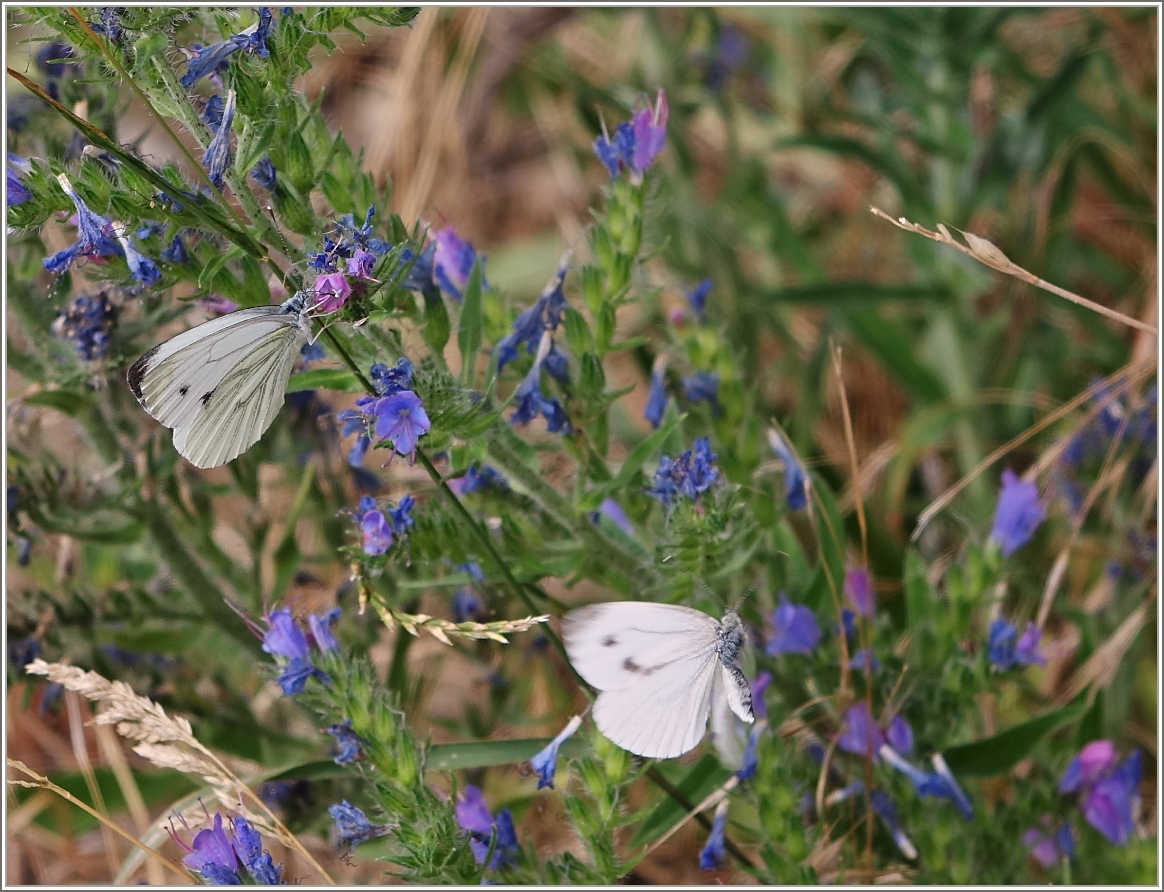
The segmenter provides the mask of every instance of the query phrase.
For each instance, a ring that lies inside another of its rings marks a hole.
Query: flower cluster
[[[708,437],[699,437],[694,441],[693,448],[685,451],[678,458],[662,457],[648,492],[665,506],[670,506],[675,496],[682,496],[693,501],[702,493],[709,489],[719,476],[719,469],[714,465],[717,455],[711,451]]]
[[[987,658],[992,670],[999,672],[1005,672],[1017,666],[1046,665],[1046,659],[1038,650],[1041,638],[1041,632],[1033,622],[1029,622],[1022,636],[1018,636],[1016,627],[1002,618],[996,618],[990,625],[987,640]]]
[[[329,676],[313,664],[310,658],[309,636],[304,634],[293,618],[289,608],[281,608],[271,612],[265,616],[268,628],[262,637],[262,648],[265,652],[285,659],[278,681],[284,694],[293,695],[302,693],[310,676],[325,684],[331,683]],[[330,628],[339,615],[339,607],[319,616],[314,614],[307,617],[311,641],[320,652],[335,652],[339,648]]]
[[[405,535],[414,522],[411,511],[415,501],[411,495],[405,495],[395,507],[386,506],[386,510],[377,506],[375,500],[367,496],[360,498],[355,516],[362,535],[362,548],[365,554],[372,556],[383,555],[391,546],[395,537]]]
[[[180,79],[180,84],[187,90],[203,77],[213,74],[220,75],[227,70],[230,56],[240,49],[266,59],[269,53],[267,42],[273,18],[270,8],[262,7],[258,11],[259,21],[242,32],[222,41],[203,48],[194,43],[191,48],[193,55],[188,61],[186,71]]]
[[[1078,806],[1086,821],[1114,845],[1125,846],[1135,830],[1134,811],[1138,796],[1142,770],[1140,750],[1134,751],[1118,764],[1114,747],[1111,741],[1106,739],[1093,741],[1084,746],[1068,765],[1058,783],[1058,792],[1077,797]]]
[[[6,180],[6,198],[7,206],[13,207],[31,200],[34,196],[19,177],[19,174],[28,174],[32,168],[28,161],[10,152],[7,155]]]
[[[544,330],[534,363],[514,393],[517,406],[509,421],[515,425],[526,425],[540,415],[545,419],[548,432],[554,433],[566,433],[571,429],[565,410],[557,400],[544,395],[541,390],[541,372],[543,368],[554,377],[565,376],[565,358],[559,353],[555,353],[562,363],[552,365],[549,358],[556,352],[549,329]]]
[[[95,294],[79,296],[73,299],[64,311],[59,312],[52,325],[52,332],[56,337],[73,342],[78,358],[87,361],[104,358],[109,346],[109,333],[117,319],[117,311],[104,290]]]
[[[418,439],[431,428],[431,424],[418,396],[409,388],[413,369],[407,359],[401,358],[393,369],[376,362],[371,368],[370,376],[377,393],[356,399],[357,409],[341,411],[337,417],[342,423],[341,436],[359,435],[348,455],[348,463],[354,467],[360,466],[374,434],[378,442],[391,441],[395,454],[407,455],[413,460]]]
[[[504,807],[495,816],[490,812],[480,789],[472,785],[467,785],[455,804],[455,815],[458,825],[469,834],[469,844],[477,863],[494,870],[511,863],[520,850],[510,810]],[[492,858],[485,864],[491,841],[494,841]]]
[[[567,266],[564,260],[559,266],[554,277],[543,290],[535,304],[520,314],[513,323],[510,333],[495,345],[494,350],[498,373],[510,362],[519,358],[518,346],[524,344],[528,356],[539,353],[543,332],[553,332],[558,326],[567,303],[562,288]],[[565,356],[552,344],[550,350],[542,359],[547,372],[560,380],[567,381]]]
[[[718,394],[719,380],[717,374],[708,372],[697,372],[682,379],[685,399],[692,403],[704,401],[710,404],[714,413],[719,414]]]
[[[605,132],[593,142],[594,152],[606,168],[612,179],[616,179],[621,168],[625,168],[630,171],[632,182],[640,182],[643,174],[662,150],[665,143],[668,106],[663,90],[659,89],[655,106],[647,105],[633,116],[631,120],[618,124],[612,137]]]
[[[270,854],[263,849],[260,835],[243,816],[235,816],[231,822],[231,832],[229,836],[224,828],[222,815],[216,812],[210,827],[202,829],[195,835],[191,845],[187,845],[172,827],[168,829],[171,837],[188,854],[181,860],[187,868],[198,873],[210,885],[238,885],[242,884],[285,885],[282,866],[275,864]]]
[[[328,810],[336,825],[336,830],[340,845],[349,848],[366,841],[383,836],[395,829],[396,825],[372,824],[360,809],[352,805],[345,799],[340,802],[329,806]]]
[[[335,228],[332,234],[323,236],[322,251],[307,254],[308,265],[319,273],[313,287],[317,298],[316,306],[322,313],[336,312],[343,307],[353,292],[353,287],[349,279],[376,281],[371,275],[377,258],[389,252],[389,244],[373,236],[372,220],[376,210],[374,205],[368,208],[363,224],[357,226],[353,215],[347,214],[335,221]]]

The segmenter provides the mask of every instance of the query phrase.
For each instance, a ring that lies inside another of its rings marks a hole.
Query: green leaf
[[[945,301],[950,297],[947,292],[935,286],[925,285],[881,285],[864,281],[843,281],[812,284],[775,290],[763,295],[759,298],[762,304],[783,303],[813,304],[820,306],[837,306],[844,305],[864,307],[874,304],[889,301],[915,301],[920,300]]]
[[[275,580],[271,593],[272,599],[276,599],[289,587],[295,572],[299,567],[301,558],[295,535],[295,527],[310,495],[315,475],[315,463],[308,463],[293,501],[283,518],[284,524],[284,532],[274,552]]]
[[[365,390],[352,372],[342,369],[315,369],[296,373],[290,377],[286,392],[291,393],[317,389],[326,389],[342,392],[361,393]]]
[[[945,654],[939,651],[934,618],[942,608],[938,601],[938,597],[927,577],[923,560],[915,550],[909,549],[905,558],[904,581],[907,617],[911,638],[912,662],[919,668],[939,666],[945,661]]]
[[[470,741],[433,745],[426,750],[425,767],[430,770],[447,771],[459,769],[478,768],[517,763],[527,761],[548,745],[552,738],[517,739],[481,741]],[[582,755],[588,746],[587,741],[572,739],[564,741],[559,752],[561,756],[575,757]]]
[[[636,473],[642,472],[644,463],[653,455],[662,449],[667,439],[678,426],[683,416],[676,414],[669,414],[664,419],[660,427],[634,447],[628,455],[613,480],[603,488],[611,493],[620,491],[632,482]]]
[[[448,313],[439,290],[434,287],[425,290],[423,294],[426,311],[426,323],[423,334],[426,341],[438,356],[442,354],[444,348],[448,341],[450,332],[450,323]]]
[[[902,326],[877,314],[874,310],[851,308],[841,312],[841,318],[866,349],[878,359],[888,372],[894,376],[910,394],[928,402],[935,402],[948,398],[947,388],[940,378],[929,368],[921,363],[909,347],[914,340]]]
[[[42,406],[56,409],[67,415],[75,416],[92,404],[92,398],[86,394],[73,391],[61,390],[50,390],[33,394],[22,400],[25,406]]]
[[[709,753],[704,755],[675,786],[693,805],[699,803],[713,791],[725,783],[732,772],[722,766],[717,757]],[[629,845],[633,849],[646,844],[662,836],[687,814],[687,810],[674,799],[668,795],[639,826]]]
[[[482,343],[482,313],[480,260],[475,261],[463,293],[459,322],[458,341],[462,364],[460,379],[462,386],[471,387],[475,376],[476,361]]]
[[[951,771],[957,775],[989,777],[1004,773],[1030,754],[1043,738],[1058,728],[1076,719],[1088,709],[1085,703],[1077,703],[1052,711],[987,738],[948,749],[943,755]]]

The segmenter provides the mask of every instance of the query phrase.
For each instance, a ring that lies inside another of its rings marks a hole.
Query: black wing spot
[[[189,390],[189,385],[184,385],[179,388],[179,392],[181,396],[185,396]]]
[[[201,400],[202,404],[206,405],[212,397],[215,391],[211,390],[202,395]]]
[[[127,374],[127,380],[136,398],[141,402],[142,394],[141,384],[147,370],[150,365],[150,361],[157,353],[161,345],[158,345],[146,352],[132,365]]]
[[[634,661],[633,658],[628,658],[624,661],[623,668],[627,671],[633,673],[641,673],[645,676],[652,674],[653,669],[645,669]]]
[[[612,635],[608,635],[603,639],[602,644],[604,647],[608,647],[615,646],[618,642],[617,636]]]

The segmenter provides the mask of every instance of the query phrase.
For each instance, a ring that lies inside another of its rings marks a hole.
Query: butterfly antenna
[[[704,595],[715,601],[719,605],[722,611],[728,609],[724,602],[705,581],[702,577],[694,576],[694,583],[697,589]]]
[[[292,252],[289,244],[286,240],[280,228],[272,206],[268,204],[265,208],[266,213],[270,218],[275,231],[279,238],[282,246],[283,251],[285,256],[290,257]],[[286,287],[286,281],[283,286]]]

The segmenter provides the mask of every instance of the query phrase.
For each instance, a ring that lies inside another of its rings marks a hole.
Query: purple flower
[[[337,765],[351,764],[358,758],[363,742],[359,736],[352,731],[350,719],[346,719],[341,723],[331,724],[325,733],[336,738],[337,753],[334,760]]]
[[[850,753],[875,759],[884,739],[874,720],[869,707],[865,701],[860,701],[846,709],[837,743],[838,748]]]
[[[404,495],[396,507],[389,509],[389,515],[392,528],[397,535],[402,535],[415,523],[411,515],[411,511],[415,504],[415,499],[410,495]]]
[[[627,535],[634,536],[634,530],[632,525],[628,518],[617,502],[610,498],[606,498],[600,505],[597,513],[606,517]],[[593,519],[597,522],[596,518]]]
[[[1115,749],[1110,740],[1100,739],[1089,743],[1071,760],[1060,779],[1057,789],[1062,794],[1074,793],[1085,787],[1089,786],[1112,769],[1116,762]]]
[[[407,358],[402,357],[396,363],[394,367],[390,368],[380,363],[373,364],[370,369],[370,377],[380,396],[390,396],[410,387],[413,372],[412,365]]]
[[[1005,672],[1017,666],[1046,665],[1046,660],[1038,651],[1041,633],[1033,623],[1029,623],[1021,639],[1016,642],[1017,630],[1012,624],[1001,618],[996,618],[992,622],[988,632],[987,645],[987,657],[991,668],[998,672]]]
[[[395,394],[381,398],[375,403],[372,413],[375,417],[375,434],[382,441],[391,439],[395,453],[414,457],[418,438],[430,429],[431,424],[422,406],[420,399],[410,390],[402,390]]]
[[[1098,740],[1087,744],[1069,764],[1058,784],[1059,793],[1080,793],[1079,807],[1086,820],[1111,843],[1122,846],[1128,842],[1134,830],[1133,812],[1141,777],[1141,753],[1136,750],[1117,766],[1114,747],[1110,740]]]
[[[642,175],[662,150],[665,144],[668,107],[664,92],[660,87],[657,93],[656,105],[652,108],[649,104],[632,118],[632,126],[634,137],[634,148],[630,164],[632,173]]]
[[[347,275],[360,279],[376,281],[371,274],[377,257],[371,252],[362,248],[356,248],[346,262],[345,270]]]
[[[683,379],[684,394],[687,401],[692,402],[707,401],[711,406],[718,415],[719,408],[717,399],[718,393],[718,375],[714,373],[698,372]]]
[[[885,732],[885,736],[888,743],[894,750],[904,755],[909,754],[913,748],[913,734],[911,726],[897,713],[891,720]]]
[[[562,743],[575,733],[581,725],[582,720],[580,716],[574,716],[557,736],[543,749],[530,759],[530,765],[538,775],[538,790],[548,787],[552,789],[558,752]]]
[[[474,265],[477,260],[477,253],[469,242],[461,239],[451,227],[446,227],[434,232],[436,246],[433,267],[434,279],[444,293],[455,300],[460,300]],[[488,288],[484,278],[484,257],[481,261],[482,289]]]
[[[235,851],[224,829],[221,814],[215,814],[211,827],[203,829],[196,834],[192,843],[192,851],[182,859],[184,865],[201,874],[214,885],[233,885],[241,883],[235,875],[239,865]]]
[[[328,811],[335,823],[341,845],[349,848],[364,842],[384,835],[395,829],[395,825],[375,825],[370,822],[362,811],[344,800],[339,803],[329,806]]]
[[[1071,860],[1074,853],[1074,842],[1070,824],[1066,823],[1062,824],[1052,833],[1050,829],[1051,825],[1050,816],[1044,815],[1040,822],[1044,829],[1030,828],[1022,835],[1022,843],[1030,850],[1031,856],[1045,868],[1050,868],[1061,860]]]
[[[330,313],[338,311],[345,305],[352,292],[352,287],[343,273],[336,272],[321,275],[316,278],[313,288],[317,298],[315,307],[322,313]]]
[[[717,806],[708,840],[699,855],[699,868],[706,871],[713,870],[723,863],[726,857],[725,848],[725,839],[727,804],[727,800],[723,799]]]
[[[774,656],[787,653],[809,654],[817,646],[821,637],[820,629],[811,610],[802,605],[789,602],[785,594],[780,593],[780,602],[773,614],[773,633],[765,649],[768,654]]]
[[[334,652],[338,650],[338,645],[331,631],[331,627],[340,615],[341,609],[337,607],[326,613],[322,614],[310,614],[307,619],[311,636],[316,647],[322,652]]]
[[[56,337],[74,342],[78,358],[88,361],[103,358],[110,344],[109,333],[117,319],[117,311],[103,290],[93,295],[82,295],[74,298],[67,308],[55,318],[50,329]]]
[[[664,369],[665,365],[664,357],[660,357],[652,370],[647,398],[643,412],[643,417],[651,424],[652,428],[658,428],[664,416],[668,400],[668,396],[665,389]]]
[[[466,587],[461,587],[455,592],[450,605],[455,623],[463,623],[476,616],[481,609],[480,601],[472,590]]]
[[[752,703],[755,716],[758,719],[767,719],[767,715],[766,702],[764,698],[764,693],[772,678],[771,673],[765,670],[758,673],[757,677],[750,683]]]
[[[68,263],[80,256],[95,257],[118,255],[120,251],[114,239],[114,232],[110,221],[91,210],[79,196],[65,174],[58,175],[57,180],[76,208],[76,223],[78,234],[77,242],[72,247],[73,255]],[[53,272],[50,262],[54,258],[49,258],[44,261],[45,268]],[[62,250],[56,257],[66,253]]]
[[[495,869],[511,860],[512,855],[519,850],[514,826],[508,809],[501,809],[495,819],[486,805],[480,789],[472,785],[467,785],[455,805],[455,817],[458,825],[470,834],[469,845],[478,864],[483,864],[488,853],[490,840],[496,830],[496,843],[493,857],[488,865],[488,869]]]
[[[222,116],[222,122],[202,156],[202,162],[207,171],[209,181],[220,191],[223,186],[223,176],[233,160],[230,149],[230,132],[235,112],[236,92],[232,90],[227,95]]]
[[[463,476],[449,481],[449,485],[455,493],[463,496],[481,489],[495,487],[502,489],[507,489],[508,485],[503,476],[490,466],[484,465],[479,468],[477,465],[471,465]]]
[[[1115,845],[1122,846],[1126,845],[1135,829],[1132,814],[1132,802],[1135,792],[1118,775],[1111,775],[1096,782],[1087,793],[1080,804],[1080,808],[1086,820],[1110,842]]]
[[[712,286],[712,280],[709,278],[705,278],[696,285],[691,291],[687,292],[687,298],[689,303],[700,322],[706,321],[706,311],[705,313],[706,300]]]
[[[773,429],[768,429],[768,440],[770,447],[783,464],[786,505],[791,510],[801,510],[807,505],[807,475],[782,436]]]
[[[869,618],[874,616],[876,607],[871,578],[867,568],[847,568],[844,585],[844,594],[859,614]]]
[[[765,723],[755,723],[749,732],[740,767],[735,773],[736,778],[741,782],[749,779],[754,776],[758,768],[758,757],[757,753],[758,741],[764,727]]]
[[[269,628],[263,639],[262,648],[267,653],[292,659],[307,657],[309,652],[307,639],[294,620],[289,608],[280,608],[267,615]]]
[[[8,207],[13,207],[28,201],[34,197],[32,193],[19,178],[18,173],[27,173],[32,169],[28,162],[12,153],[8,153],[7,158],[8,163],[6,175],[6,198]]]
[[[385,517],[382,511],[374,510],[365,513],[360,521],[363,543],[362,547],[365,554],[372,556],[382,555],[391,547],[393,540],[393,534],[391,526]]]
[[[1007,557],[1032,538],[1033,534],[1044,518],[1044,510],[1038,501],[1038,491],[1033,483],[1020,481],[1008,467],[1002,474],[1002,487],[997,506],[990,538],[999,543],[1002,556]]]

